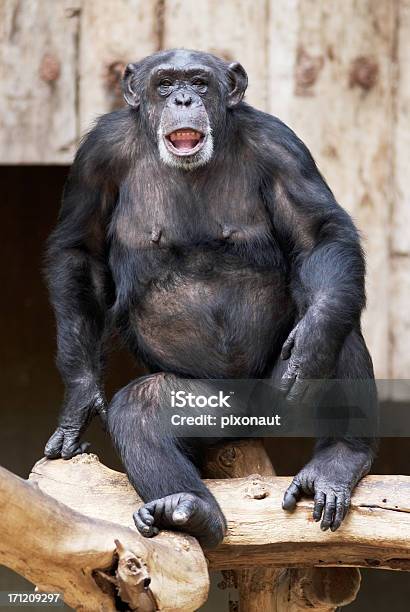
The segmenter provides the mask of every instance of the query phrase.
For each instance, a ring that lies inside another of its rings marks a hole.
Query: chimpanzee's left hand
[[[313,402],[321,387],[321,382],[314,383],[315,380],[321,380],[330,378],[335,374],[338,352],[329,330],[329,326],[315,310],[310,308],[289,335],[283,346],[281,354],[282,359],[288,360],[287,366],[279,385],[280,390],[286,395],[287,400],[294,402]]]
[[[340,526],[348,511],[350,504],[351,494],[358,481],[369,472],[372,460],[372,452],[368,449],[354,449],[342,441],[338,441],[317,451],[311,460],[294,478],[284,495],[282,506],[285,510],[292,511],[303,494],[314,496],[313,520],[321,522],[321,529],[335,531]]]

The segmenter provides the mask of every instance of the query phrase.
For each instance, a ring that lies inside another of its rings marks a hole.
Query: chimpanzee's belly
[[[138,337],[138,343],[149,363],[162,370],[177,372],[186,376],[220,378],[262,376],[268,365],[278,353],[289,329],[292,310],[283,272],[272,270],[257,271],[253,268],[242,267],[238,269],[220,270],[202,276],[177,273],[161,283],[152,283],[141,299],[135,311],[130,314],[130,323]]]

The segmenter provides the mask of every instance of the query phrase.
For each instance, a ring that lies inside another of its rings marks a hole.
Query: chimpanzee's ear
[[[123,94],[124,98],[128,105],[134,108],[138,108],[140,103],[140,96],[136,89],[136,81],[135,77],[136,73],[137,65],[131,63],[127,65],[124,73],[122,85],[123,87]]]
[[[238,62],[234,62],[229,65],[228,70],[228,82],[231,88],[228,95],[227,102],[228,107],[232,107],[240,103],[244,96],[248,83],[248,77],[246,72],[242,65]]]

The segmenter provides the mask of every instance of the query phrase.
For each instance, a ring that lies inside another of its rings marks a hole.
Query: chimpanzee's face
[[[214,149],[214,139],[213,134],[224,122],[227,109],[239,103],[243,96],[247,82],[246,73],[239,64],[228,64],[208,54],[181,50],[154,55],[138,64],[129,66],[124,79],[125,99],[131,106],[138,107],[144,114],[150,133],[154,131],[160,157],[165,164],[184,169],[193,169],[207,163],[212,157]]]
[[[160,64],[151,71],[149,90],[153,104],[162,110],[157,131],[159,153],[163,162],[169,165],[185,168],[197,167],[206,163],[211,159],[213,151],[213,140],[210,114],[207,110],[220,98],[220,93],[214,80],[212,72],[206,65],[191,61],[186,64],[183,60]]]

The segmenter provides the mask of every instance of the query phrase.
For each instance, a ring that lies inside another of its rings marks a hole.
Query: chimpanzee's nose
[[[175,96],[174,101],[177,106],[181,106],[188,107],[190,106],[192,102],[192,98],[190,94],[185,92],[178,92]]]

